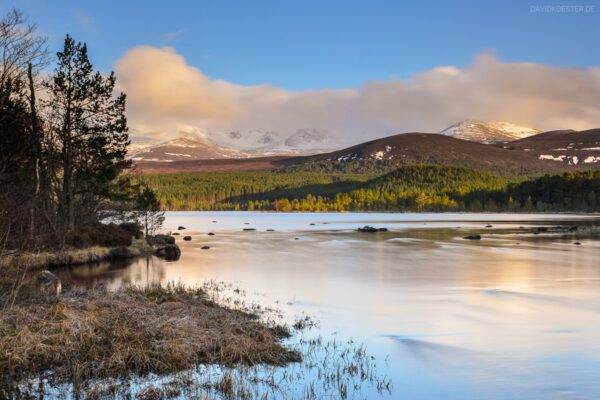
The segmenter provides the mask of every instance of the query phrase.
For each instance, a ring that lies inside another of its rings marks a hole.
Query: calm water
[[[368,351],[377,358],[379,369],[393,379],[394,389],[388,399],[600,399],[600,241],[586,238],[520,234],[513,231],[520,226],[600,223],[591,217],[556,215],[432,214],[299,214],[168,212],[165,229],[188,228],[181,233],[193,236],[191,243],[178,239],[183,254],[178,262],[164,262],[155,258],[127,263],[86,266],[60,272],[64,278],[88,285],[99,280],[114,288],[127,283],[182,282],[191,286],[211,280],[230,282],[246,291],[248,299],[267,306],[278,306],[290,320],[306,312],[320,321],[322,335],[337,335],[368,344]],[[390,228],[390,232],[373,234],[355,232],[356,227],[367,225]],[[464,235],[477,232],[485,234],[480,243],[461,239]],[[368,392],[364,397],[374,398],[377,392]]]

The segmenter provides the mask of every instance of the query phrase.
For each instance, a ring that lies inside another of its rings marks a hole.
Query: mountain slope
[[[484,143],[496,143],[513,141],[537,134],[541,131],[531,128],[517,125],[509,122],[493,121],[465,120],[449,127],[440,132],[440,134],[460,139]]]
[[[225,148],[212,144],[195,134],[191,133],[180,134],[178,138],[165,142],[154,145],[145,146],[134,150],[129,155],[136,163],[141,161],[152,162],[169,162],[189,160],[208,159],[237,158],[248,158],[250,154],[238,150]]]
[[[514,151],[518,150],[530,153],[539,159],[552,161],[558,164],[570,166],[579,166],[580,168],[597,169],[600,165],[600,129],[590,129],[592,130],[578,131],[568,130],[544,132],[537,135],[512,142],[505,146]]]
[[[581,132],[550,132],[508,143],[493,145],[458,139],[439,134],[417,133],[405,133],[363,143],[341,150],[308,156],[288,156],[235,159],[192,160],[191,158],[164,163],[160,163],[137,160],[136,165],[140,171],[165,172],[250,171],[284,169],[297,171],[366,173],[383,174],[404,165],[447,165],[480,169],[508,175],[523,173],[557,172],[588,169],[600,169],[600,129]],[[566,152],[572,158],[559,157]]]
[[[274,162],[282,166],[302,166],[306,167],[317,164],[324,168],[335,168],[349,163],[354,166],[353,172],[358,172],[362,168],[372,167],[381,169],[384,165],[390,168],[400,165],[413,164],[442,165],[450,165],[506,172],[543,171],[553,172],[560,171],[562,167],[551,161],[539,159],[535,155],[525,151],[517,151],[481,143],[453,138],[445,135],[421,133],[406,133],[367,142],[338,151],[311,156],[287,158]]]

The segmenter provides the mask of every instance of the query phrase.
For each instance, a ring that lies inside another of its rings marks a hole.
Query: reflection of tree
[[[123,284],[148,285],[161,283],[165,276],[164,266],[162,260],[152,256],[142,258],[137,260],[128,267],[121,276]]]
[[[163,281],[165,277],[164,267],[161,260],[152,256],[129,260],[119,260],[103,262],[67,267],[57,270],[58,274],[65,283],[87,288],[91,288],[99,285],[103,285],[110,289],[116,289],[122,286],[131,284],[140,285],[146,285],[157,284]]]

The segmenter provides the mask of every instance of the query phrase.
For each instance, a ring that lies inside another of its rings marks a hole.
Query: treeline
[[[467,209],[480,203],[489,204],[487,191],[506,187],[508,180],[489,173],[462,168],[439,166],[405,166],[381,177],[375,177],[371,174],[359,174],[294,172],[198,173],[145,175],[144,180],[157,194],[164,210],[245,210],[276,211],[385,211]],[[477,191],[477,198],[470,198]]]
[[[541,177],[523,181],[509,179],[490,173],[466,168],[443,166],[404,166],[391,173],[374,178],[370,175],[280,172],[276,174],[270,172],[150,175],[145,177],[146,182],[157,192],[162,208],[168,210],[249,210],[272,211],[503,211],[595,211],[600,209],[597,198],[600,188],[600,172],[583,172]]]
[[[507,189],[499,192],[498,201],[509,209],[520,209],[542,211],[574,211],[591,212],[600,211],[600,171],[585,171],[576,173],[570,172],[559,175],[545,175],[541,177],[516,184],[509,185]]]
[[[257,209],[269,209],[269,205],[274,206],[274,202],[278,199],[289,198],[305,198],[312,194],[317,193],[321,196],[334,196],[341,191],[348,191],[356,188],[375,176],[367,174],[289,173],[259,172],[243,172],[235,173],[226,172],[222,173],[193,173],[151,174],[143,175],[144,182],[155,191],[164,210],[245,210],[257,205]]]
[[[119,174],[131,164],[126,158],[129,140],[125,115],[125,94],[114,94],[116,81],[113,74],[105,76],[95,71],[88,57],[87,46],[66,35],[63,50],[56,54],[56,66],[53,73],[44,79],[39,72],[51,61],[46,46],[46,39],[38,34],[35,25],[28,24],[20,11],[13,10],[0,20],[0,189],[0,249],[36,249],[52,247],[63,247],[82,238],[81,232],[88,231],[104,218],[130,215],[134,202],[143,203],[138,185],[131,184],[130,179]]]

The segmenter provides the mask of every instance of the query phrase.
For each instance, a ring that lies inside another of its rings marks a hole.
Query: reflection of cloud
[[[185,59],[170,48],[137,47],[128,52],[116,65],[119,82],[128,95],[130,124],[140,131],[175,132],[178,125],[189,125],[212,131],[249,130],[254,129],[275,130],[287,133],[306,127],[325,129],[341,142],[364,140],[407,131],[437,132],[451,124],[464,119],[505,120],[546,130],[567,128],[582,129],[600,126],[600,69],[557,68],[531,63],[503,63],[490,53],[482,53],[464,70],[449,66],[439,67],[417,74],[406,80],[395,79],[369,82],[358,88],[342,90],[317,90],[292,92],[269,85],[243,86],[220,80],[210,79],[197,68],[187,64]]]

